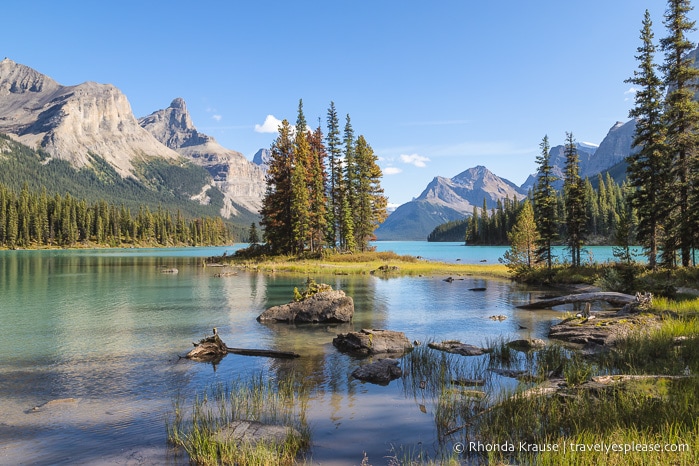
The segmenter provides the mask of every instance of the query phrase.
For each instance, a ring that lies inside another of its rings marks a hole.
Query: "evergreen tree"
[[[380,184],[382,173],[377,163],[378,159],[364,137],[360,135],[357,139],[355,146],[355,155],[354,160],[356,168],[356,203],[354,209],[354,232],[356,245],[362,251],[367,250],[369,242],[373,237],[373,233],[380,223],[384,221],[387,216],[386,208],[388,199],[383,195],[384,191]]]
[[[311,251],[316,251],[321,249],[330,235],[328,233],[328,217],[327,213],[328,205],[326,182],[325,162],[327,155],[323,141],[323,135],[319,125],[314,133],[308,133],[310,150],[309,171],[309,193],[311,209],[310,216],[310,245]]]
[[[539,235],[537,254],[540,261],[545,261],[548,268],[551,269],[553,260],[552,249],[553,244],[557,237],[558,229],[558,221],[556,209],[556,191],[552,184],[558,179],[553,173],[553,167],[550,162],[550,147],[548,137],[545,135],[540,145],[541,150],[540,154],[536,159],[538,166],[538,176],[533,194],[535,218]]]
[[[327,220],[328,229],[327,232],[327,241],[333,248],[338,244],[339,238],[341,211],[343,192],[342,148],[338,117],[335,107],[334,102],[331,101],[327,116],[327,126],[328,132],[326,137],[328,161],[328,197]]]
[[[248,233],[248,242],[252,245],[259,243],[260,240],[258,231],[255,222],[252,222]]]
[[[656,49],[653,40],[652,23],[649,11],[646,9],[641,32],[642,45],[637,49],[638,53],[636,57],[639,63],[639,69],[634,72],[634,76],[626,81],[639,87],[635,96],[635,106],[628,114],[637,120],[633,145],[637,150],[628,157],[627,179],[634,189],[630,192],[632,206],[636,209],[639,221],[638,226],[638,239],[644,247],[650,268],[655,269],[662,229],[662,219],[666,217],[667,206],[664,201],[669,194],[667,189],[668,169],[664,155],[663,145],[665,137],[662,108],[663,88],[661,79],[657,76],[654,58]]]
[[[534,216],[534,211],[529,199],[525,199],[520,212],[514,225],[508,235],[508,237],[511,247],[503,256],[503,260],[509,268],[519,271],[531,268],[535,265],[538,260],[537,249],[540,238]]]
[[[664,122],[666,130],[666,144],[669,160],[671,178],[669,184],[671,188],[667,194],[672,195],[670,207],[665,229],[666,239],[663,249],[663,259],[666,264],[673,261],[676,246],[680,250],[682,266],[689,266],[699,218],[697,212],[699,205],[698,161],[697,148],[699,144],[699,103],[694,99],[699,75],[699,69],[693,67],[689,52],[694,49],[694,45],[687,37],[688,33],[694,31],[695,22],[689,20],[687,16],[692,8],[689,0],[669,0],[664,23],[670,35],[660,40],[661,49],[665,52],[665,59],[661,69],[664,74],[664,81],[668,90],[665,100]]]
[[[293,246],[291,252],[300,253],[305,250],[310,238],[310,217],[311,207],[309,195],[309,170],[310,148],[307,133],[307,125],[303,111],[303,105],[301,99],[299,103],[292,163],[290,215]]]
[[[354,234],[354,212],[356,189],[356,167],[354,159],[354,134],[349,115],[347,115],[344,133],[344,177],[340,216],[340,245],[342,249],[350,251],[356,249],[356,244]]]
[[[571,262],[574,267],[581,265],[581,250],[584,243],[586,233],[585,228],[587,223],[585,203],[585,197],[584,184],[579,174],[579,159],[574,139],[572,133],[566,133],[565,155],[566,159],[565,168],[565,177],[563,186],[565,205],[566,242],[571,253]]]
[[[293,156],[293,143],[291,137],[291,128],[287,120],[283,120],[279,128],[279,134],[272,145],[270,159],[266,179],[266,189],[260,213],[262,217],[260,223],[264,228],[264,240],[274,253],[289,253],[294,250],[292,240],[291,201],[290,203],[292,162]]]

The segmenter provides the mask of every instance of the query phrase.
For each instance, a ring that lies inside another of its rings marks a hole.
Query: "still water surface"
[[[294,287],[303,285],[304,277],[240,272],[234,277],[214,278],[219,269],[203,266],[201,258],[233,251],[236,247],[134,250],[0,251],[0,464],[187,464],[167,449],[165,420],[177,393],[190,396],[216,383],[263,372],[272,377],[291,371],[310,381],[313,388],[308,416],[312,429],[312,460],[314,464],[359,464],[365,451],[373,464],[383,464],[392,451],[402,448],[438,451],[432,407],[423,412],[415,399],[405,395],[400,379],[384,387],[353,380],[348,374],[365,361],[337,352],[331,341],[337,333],[368,328],[383,328],[405,332],[409,340],[452,339],[483,345],[501,335],[508,338],[545,337],[549,326],[560,318],[560,311],[521,311],[514,307],[543,292],[501,280],[470,277],[447,284],[443,276],[383,279],[370,276],[329,276],[316,278],[354,297],[356,312],[352,323],[339,326],[261,325],[255,319],[265,308],[290,301]],[[294,351],[304,356],[293,361],[229,355],[217,366],[178,359],[215,326],[228,346]],[[460,244],[385,242],[378,247],[432,259],[497,262],[495,248],[478,249],[472,258]],[[31,409],[48,401],[67,398],[77,400]],[[177,267],[179,274],[161,274],[161,268]],[[508,317],[502,322],[487,319],[497,313]],[[486,287],[485,293],[468,290],[475,287]]]

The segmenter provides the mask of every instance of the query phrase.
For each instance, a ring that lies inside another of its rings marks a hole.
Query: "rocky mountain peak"
[[[128,101],[121,91],[112,85],[87,82],[72,86],[63,86],[52,79],[24,65],[18,64],[9,59],[4,59],[0,65],[0,131],[8,134],[20,142],[33,148],[43,148],[51,157],[65,160],[78,168],[92,165],[96,155],[110,165],[123,177],[133,176],[134,172],[133,161],[151,157],[174,159],[179,157],[176,153],[166,148],[138,125]]]
[[[213,178],[213,183],[224,195],[224,208],[221,213],[225,218],[237,213],[236,204],[252,212],[258,212],[261,207],[261,203],[265,188],[264,170],[246,159],[241,153],[224,148],[211,136],[198,132],[187,109],[184,99],[178,97],[171,102],[170,106],[139,119],[139,124],[159,141],[207,170]]]

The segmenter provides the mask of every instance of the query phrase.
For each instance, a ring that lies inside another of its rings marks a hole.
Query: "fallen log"
[[[574,303],[579,303],[595,301],[604,301],[614,306],[622,307],[635,301],[636,297],[631,295],[615,292],[594,292],[590,293],[584,293],[574,294],[552,298],[542,300],[517,306],[517,308],[524,309],[547,309],[558,305]]]
[[[255,349],[233,348],[227,347],[227,352],[233,354],[243,355],[250,356],[257,356],[278,358],[287,359],[291,359],[300,357],[300,355],[296,353],[292,352],[259,349]]]
[[[205,362],[212,362],[217,363],[226,355],[230,353],[235,354],[251,356],[257,356],[288,359],[300,357],[300,355],[292,352],[261,349],[231,348],[224,343],[219,336],[215,327],[212,336],[207,336],[198,343],[193,343],[194,347],[184,358]]]

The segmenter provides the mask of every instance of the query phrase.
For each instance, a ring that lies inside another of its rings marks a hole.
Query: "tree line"
[[[699,86],[699,74],[692,52],[696,46],[687,37],[696,24],[687,17],[692,8],[690,0],[669,0],[663,20],[669,34],[658,43],[664,54],[664,62],[658,66],[655,61],[656,49],[650,14],[646,9],[641,30],[641,46],[637,48],[639,67],[627,81],[638,87],[635,97],[635,105],[629,115],[637,120],[633,146],[636,150],[627,158],[627,173],[628,187],[613,195],[616,211],[610,225],[614,227],[615,255],[626,261],[631,261],[630,245],[635,239],[642,245],[650,268],[696,265],[695,255],[699,240],[699,102],[695,99]],[[550,166],[548,138],[544,137],[538,158],[539,174],[530,205],[522,209],[508,237],[512,246],[504,260],[515,267],[529,266],[543,262],[552,267],[551,247],[560,237],[569,249],[572,266],[579,266],[581,250],[596,225],[589,201],[589,190],[579,175],[579,163],[572,134],[567,133],[565,149],[566,160],[563,191],[560,195],[553,188],[554,177]],[[613,186],[605,185],[606,198]],[[561,233],[561,218],[565,227]]]
[[[382,175],[372,148],[362,135],[355,138],[349,114],[341,137],[339,121],[335,105],[331,102],[327,114],[327,136],[323,135],[320,125],[314,130],[309,129],[303,110],[303,103],[300,99],[295,127],[284,119],[279,127],[277,137],[272,145],[266,180],[266,190],[261,211],[264,240],[268,249],[275,254],[301,254],[307,251],[317,253],[328,247],[344,251],[367,250],[375,229],[386,217],[387,200],[380,183]]]
[[[100,200],[89,203],[83,199],[77,199],[69,194],[48,196],[45,188],[39,193],[31,192],[26,184],[18,194],[0,183],[0,247],[23,248],[47,246],[72,247],[82,244],[90,244],[110,246],[138,245],[143,246],[155,245],[164,246],[191,245],[220,245],[232,242],[232,236],[228,228],[220,217],[202,217],[188,220],[178,211],[174,214],[160,207],[152,212],[148,206],[140,206],[137,213],[132,213],[130,208]]]

